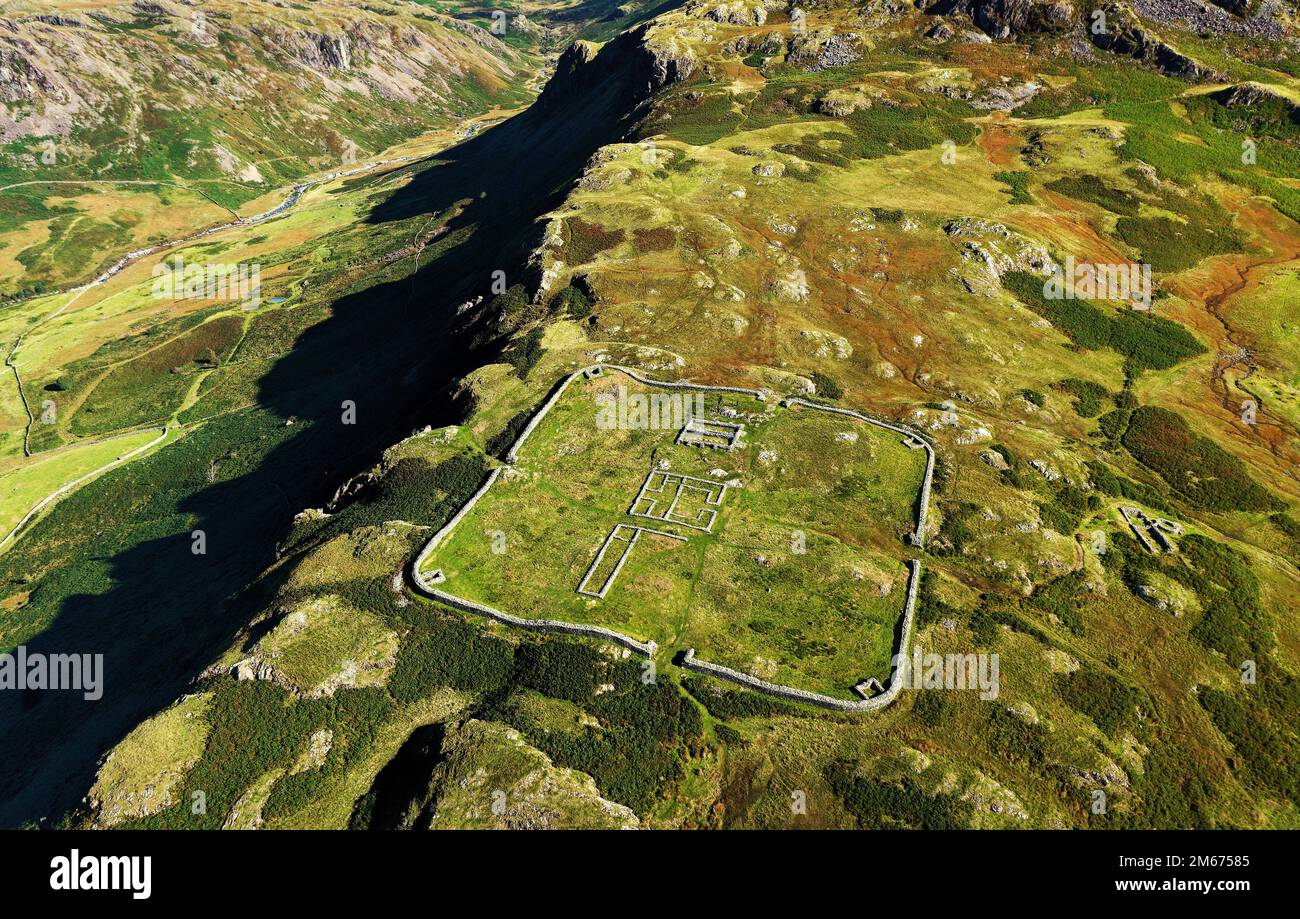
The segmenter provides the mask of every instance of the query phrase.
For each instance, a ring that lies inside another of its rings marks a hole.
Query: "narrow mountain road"
[[[28,523],[32,520],[44,509],[77,487],[93,478],[146,452],[164,441],[167,437],[171,429],[163,427],[159,436],[153,440],[59,487],[36,503],[12,529],[0,541],[0,553],[9,546]],[[128,433],[119,436],[129,436]]]
[[[35,417],[26,396],[17,362],[18,351],[27,336],[67,311],[85,291],[104,284],[127,267],[147,256],[193,242],[230,229],[256,225],[283,215],[297,205],[307,190],[321,184],[391,165],[408,162],[417,158],[408,156],[364,164],[351,169],[336,171],[315,179],[295,185],[283,201],[267,211],[248,217],[240,218],[171,240],[127,253],[103,273],[90,282],[61,291],[54,295],[71,295],[68,301],[19,335],[7,355],[4,363],[12,372],[28,419],[24,436],[24,455],[31,457],[30,436]]]

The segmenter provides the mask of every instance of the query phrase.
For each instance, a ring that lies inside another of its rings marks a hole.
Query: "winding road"
[[[44,509],[80,485],[101,474],[138,456],[161,443],[166,439],[170,431],[169,427],[163,427],[159,436],[153,440],[74,480],[61,486],[37,502],[0,542],[0,551],[4,550],[11,542],[15,541],[21,530]],[[131,436],[129,432],[120,436]]]

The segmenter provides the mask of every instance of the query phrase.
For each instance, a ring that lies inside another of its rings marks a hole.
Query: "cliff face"
[[[635,108],[666,87],[689,78],[697,64],[689,51],[661,38],[648,24],[620,35],[602,46],[582,40],[574,43],[559,57],[554,74],[536,104],[541,111],[550,111],[580,97],[612,87],[616,87],[628,109]]]
[[[530,133],[556,139],[541,145],[556,162],[566,162],[565,183],[578,179],[579,172],[573,170],[606,145],[623,139],[635,126],[659,92],[692,76],[698,64],[691,52],[649,24],[623,33],[603,46],[584,41],[574,42],[558,59],[555,71],[536,103],[518,120]],[[535,299],[547,293],[554,267],[543,242],[546,234],[540,224],[525,271],[525,284]],[[538,174],[546,174],[539,161]]]

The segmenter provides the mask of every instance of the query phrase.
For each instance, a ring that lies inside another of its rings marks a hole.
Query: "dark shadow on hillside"
[[[369,791],[357,801],[350,819],[350,828],[376,830],[427,829],[432,816],[428,800],[433,769],[443,760],[442,747],[447,726],[438,723],[417,728],[388,763],[379,771]]]
[[[455,308],[474,293],[485,293],[495,268],[519,279],[541,215],[558,204],[595,148],[619,138],[630,124],[629,113],[656,83],[643,54],[628,46],[579,67],[573,60],[532,109],[415,168],[409,186],[376,206],[369,221],[380,223],[445,212],[459,201],[465,204],[448,226],[448,239],[466,236],[410,277],[338,299],[328,318],[304,333],[260,382],[260,412],[221,417],[157,454],[112,473],[109,487],[89,487],[69,497],[0,561],[0,596],[28,589],[37,611],[47,604],[52,626],[25,644],[30,653],[104,653],[107,685],[103,700],[87,703],[78,693],[0,693],[0,827],[61,816],[88,793],[100,758],[135,726],[179,697],[256,612],[266,608],[286,574],[282,568],[242,595],[248,584],[276,560],[276,549],[297,510],[324,502],[346,477],[373,463],[382,448],[420,424],[454,422],[445,384],[484,361],[494,349],[490,320],[470,314],[458,318]],[[198,557],[191,552],[191,528],[205,530],[209,553]],[[340,423],[342,401],[356,402],[356,425]],[[224,472],[210,484],[205,473],[215,460]]]

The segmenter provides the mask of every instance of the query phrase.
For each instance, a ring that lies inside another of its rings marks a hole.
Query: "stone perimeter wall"
[[[425,579],[420,569],[425,559],[433,552],[486,493],[502,473],[505,466],[494,468],[481,487],[428,542],[409,566],[409,578],[418,591],[447,606],[527,630],[548,633],[561,633],[610,641],[651,658],[659,648],[654,641],[641,642],[622,633],[599,626],[544,619],[526,619],[444,592]],[[841,711],[855,712],[881,709],[895,700],[902,688],[899,668],[895,668],[885,692],[865,700],[846,700],[772,683],[695,657],[694,647],[687,650],[680,664],[686,669],[729,681],[753,690],[789,700]],[[641,383],[659,388],[726,392],[747,395],[766,402],[766,391],[734,387],[655,381],[623,366],[594,364],[575,371],[566,378],[539,409],[506,454],[506,467],[515,465],[521,447],[574,380],[595,370],[616,370]],[[916,431],[853,411],[791,397],[785,403],[841,414],[915,438],[927,451],[927,468],[923,482],[916,534],[918,547],[923,536],[935,458],[932,444]],[[911,569],[898,655],[907,654],[913,625],[915,601],[921,573],[920,560],[907,560]]]
[[[918,516],[913,544],[919,547],[923,547],[927,513],[936,458],[934,448],[927,438],[920,432],[902,425],[886,421],[852,410],[825,405],[794,397],[784,400],[787,405],[798,405],[815,409],[849,416],[867,423],[901,433],[914,439],[925,449],[927,456],[927,463],[920,494]]]
[[[894,667],[889,684],[884,692],[874,697],[857,700],[845,700],[763,680],[742,672],[696,658],[694,648],[689,648],[681,661],[682,668],[738,684],[748,689],[788,700],[840,711],[851,712],[878,710],[893,702],[902,690],[902,668]],[[913,627],[915,602],[921,571],[920,560],[912,559],[907,561],[911,569],[904,611],[903,629],[897,655],[906,655]]]

